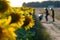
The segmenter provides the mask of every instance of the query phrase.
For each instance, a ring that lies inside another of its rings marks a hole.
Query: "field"
[[[58,20],[60,20],[60,16],[59,18],[60,14],[60,8],[54,8],[55,16]],[[39,11],[39,13],[45,13],[45,12],[44,8],[37,8]],[[51,12],[51,11],[48,7],[49,14],[52,15]]]
[[[38,18],[39,16],[38,17],[39,13],[44,13],[42,21],[39,22],[44,26],[45,29],[46,27],[47,34],[48,32],[51,38],[51,40],[60,40],[60,19],[59,14],[60,16],[59,11],[60,9],[58,8],[54,8],[55,12],[55,22],[52,22],[51,13],[51,12],[48,8],[50,15],[48,17],[48,21],[46,23],[45,16],[45,12],[43,8],[39,8],[41,9],[36,9],[35,12],[36,17]],[[58,19],[59,19],[59,20],[58,21]],[[45,33],[44,32],[44,34],[45,34]]]

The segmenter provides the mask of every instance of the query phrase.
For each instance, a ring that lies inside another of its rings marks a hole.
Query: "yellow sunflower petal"
[[[11,16],[9,16],[5,23],[5,25],[6,25],[10,24],[11,20]]]
[[[3,31],[3,38],[6,39],[6,38],[9,39],[7,38],[14,40],[15,40],[17,36],[14,31],[15,31],[15,28],[9,27],[11,28],[5,29]]]
[[[25,19],[23,15],[18,13],[11,13],[11,15],[10,15],[12,19],[11,18],[10,26],[14,27],[21,28],[22,24],[23,26],[24,19]]]
[[[26,16],[23,26],[24,26],[26,30],[32,28],[34,24],[34,21],[31,15],[27,16]]]

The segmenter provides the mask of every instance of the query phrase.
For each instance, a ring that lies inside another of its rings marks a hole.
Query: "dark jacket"
[[[46,15],[49,15],[47,8],[46,10]]]

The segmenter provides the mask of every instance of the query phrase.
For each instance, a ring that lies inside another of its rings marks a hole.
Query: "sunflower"
[[[29,15],[29,12],[25,11],[24,10],[24,14],[25,16]]]
[[[14,9],[16,12],[20,12],[21,11],[20,8],[16,8]]]
[[[16,40],[17,35],[15,33],[16,29],[12,27],[8,27],[10,28],[7,28],[8,33],[9,31],[8,35],[9,33],[9,38],[13,40]]]
[[[23,25],[24,17],[21,13],[15,13],[13,12],[10,14],[11,18],[10,26],[16,27],[19,28]]]
[[[33,15],[34,12],[34,8],[31,8],[30,11]]]
[[[26,30],[32,28],[34,24],[34,21],[31,15],[30,16],[26,16],[25,19],[23,26],[23,28],[24,26]]]
[[[0,40],[16,40],[16,36],[17,37],[15,33],[15,32],[17,29],[10,26],[9,24],[11,21],[11,17],[9,16],[8,18],[4,19],[0,19]]]
[[[2,26],[0,26],[0,40],[16,40],[17,35],[14,33],[15,29],[13,28],[2,28]]]
[[[8,26],[6,25],[9,25],[11,21],[11,16],[6,17],[8,18],[0,19],[0,25],[4,26],[2,27],[4,28]]]
[[[34,13],[34,9],[32,8],[28,9],[25,10],[25,15],[32,15]]]
[[[0,13],[3,13],[9,9],[9,5],[7,1],[0,1]]]

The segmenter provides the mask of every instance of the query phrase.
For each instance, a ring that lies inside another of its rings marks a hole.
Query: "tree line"
[[[45,1],[41,2],[33,2],[25,3],[24,1],[23,6],[32,7],[37,7],[35,8],[40,7],[48,7],[49,5],[53,5],[55,7],[60,7],[60,1]]]

